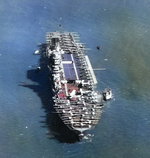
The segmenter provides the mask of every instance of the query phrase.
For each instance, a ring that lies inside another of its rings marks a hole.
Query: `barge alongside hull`
[[[83,47],[81,43],[76,43],[76,38],[78,35],[74,33],[70,33],[66,32],[65,33],[55,32],[51,32],[46,34],[46,42],[47,46],[46,50],[42,55],[49,60],[48,66],[50,71],[52,84],[54,95],[53,97],[54,107],[57,113],[65,125],[70,129],[76,132],[82,136],[84,131],[92,129],[98,123],[100,116],[102,112],[101,108],[103,105],[103,94],[98,92],[94,91],[94,88],[97,83],[97,81],[91,65],[88,57],[84,53],[85,48]]]

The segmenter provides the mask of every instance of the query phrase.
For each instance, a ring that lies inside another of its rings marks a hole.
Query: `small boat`
[[[39,54],[39,50],[37,50],[33,53],[36,55]]]
[[[34,72],[38,73],[41,69],[41,67],[37,67],[36,71]]]
[[[97,46],[97,49],[100,50],[102,48],[99,46]]]
[[[112,97],[112,93],[111,89],[108,88],[106,89],[102,92],[103,96],[103,100],[107,101],[108,100],[112,99],[113,95]]]

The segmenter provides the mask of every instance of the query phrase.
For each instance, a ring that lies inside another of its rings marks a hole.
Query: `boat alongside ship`
[[[83,133],[88,130],[93,129],[98,122],[102,112],[102,108],[104,101],[108,100],[112,98],[112,94],[111,89],[107,89],[102,92],[97,92],[93,89],[97,83],[97,80],[94,73],[92,66],[88,57],[84,52],[86,49],[82,44],[76,42],[76,38],[79,36],[75,33],[63,32],[65,33],[55,32],[51,32],[46,34],[46,51],[42,52],[42,56],[48,60],[47,66],[50,72],[50,79],[52,84],[53,96],[53,105],[56,112],[59,116],[63,122],[69,129],[74,131],[80,135],[78,136],[83,136]],[[37,50],[35,54],[40,54]]]

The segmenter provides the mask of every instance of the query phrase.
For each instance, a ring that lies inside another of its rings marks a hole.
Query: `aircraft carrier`
[[[94,88],[97,83],[97,81],[89,59],[87,55],[85,55],[85,51],[87,50],[82,43],[77,42],[79,38],[78,34],[73,32],[69,33],[70,32],[66,32],[60,33],[62,32],[50,32],[46,34],[46,51],[41,54],[48,59],[48,65],[47,65],[51,75],[50,79],[52,84],[54,94],[53,97],[54,108],[56,112],[67,127],[82,136],[85,131],[92,129],[98,123],[100,116],[102,112],[103,101],[105,101],[106,97],[107,89],[104,96],[103,93],[94,91]],[[108,90],[109,94],[112,92]]]

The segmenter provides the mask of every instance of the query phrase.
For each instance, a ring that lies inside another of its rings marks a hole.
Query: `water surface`
[[[61,158],[61,157],[70,158],[82,157],[89,158],[114,158],[124,158],[128,157],[137,158],[141,158],[150,157],[150,115],[149,98],[150,94],[149,90],[150,86],[149,77],[150,79],[149,49],[150,33],[149,28],[150,22],[149,18],[150,12],[150,1],[130,0],[121,1],[111,0],[76,1],[62,0],[55,1],[55,0],[48,1],[44,0],[23,1],[17,0],[11,1],[5,0],[1,0],[0,5],[0,37],[0,113],[0,157],[5,158],[14,158],[19,157],[26,158],[41,157],[46,158],[50,157]],[[40,74],[37,78],[34,76],[27,76],[28,72],[32,71],[34,65],[39,63],[39,56],[33,56],[34,51],[37,49],[37,43],[45,43],[45,36],[46,32],[58,30],[77,32],[80,36],[81,42],[86,43],[86,46],[92,49],[87,54],[91,61],[93,68],[106,68],[105,71],[95,72],[98,82],[96,90],[101,91],[107,87],[111,87],[115,97],[104,106],[102,115],[98,125],[92,130],[87,132],[94,136],[84,142],[68,143],[60,142],[58,138],[49,139],[49,130],[46,125],[47,113],[43,106],[52,104],[47,103],[48,98],[46,94],[49,90],[42,81],[48,82],[43,75],[39,80]],[[28,83],[29,87],[18,86],[19,82],[23,82]],[[101,45],[101,51],[96,49],[97,45]],[[37,80],[41,87],[36,86]],[[46,99],[41,98],[42,94]],[[58,27],[61,23],[61,28]],[[44,90],[41,89],[45,86]]]

